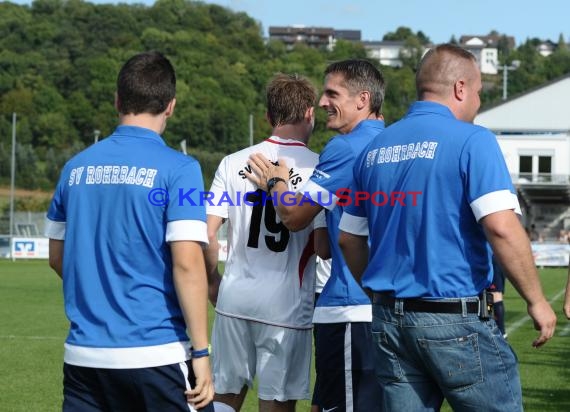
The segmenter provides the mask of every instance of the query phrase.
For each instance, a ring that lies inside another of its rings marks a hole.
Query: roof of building
[[[492,130],[496,133],[556,133],[570,131],[570,117],[568,107],[568,101],[570,94],[570,73],[515,96],[503,102],[487,107],[479,113],[475,120],[476,124],[482,125]]]
[[[475,39],[480,39],[482,43],[483,43],[487,46],[494,47],[498,47],[500,41],[502,37],[506,37],[508,44],[509,49],[514,49],[515,45],[515,40],[513,36],[496,35],[462,35],[459,40],[459,44],[463,45],[467,44],[470,40]]]
[[[297,26],[269,26],[269,34],[271,35],[275,34],[275,35],[287,33],[287,34],[298,33],[325,34],[329,34],[331,35],[334,33],[334,29],[331,27],[319,27]]]

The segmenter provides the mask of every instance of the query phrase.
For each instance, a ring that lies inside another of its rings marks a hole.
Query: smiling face
[[[361,120],[361,110],[359,110],[359,104],[361,104],[361,98],[360,93],[351,93],[345,84],[344,77],[341,73],[331,73],[325,76],[324,92],[319,101],[319,106],[327,112],[327,128],[338,131],[343,134],[349,133]]]

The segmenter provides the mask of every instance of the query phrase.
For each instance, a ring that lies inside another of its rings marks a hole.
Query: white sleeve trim
[[[369,236],[368,221],[366,217],[360,217],[352,215],[348,213],[344,212],[341,217],[339,225],[339,229],[345,232],[356,235],[361,236]]]
[[[310,197],[310,199],[319,204],[323,207],[331,211],[336,207],[338,201],[338,197],[333,193],[322,187],[313,181],[309,180],[302,188],[298,193],[302,194],[306,197]]]
[[[474,200],[470,205],[477,221],[492,213],[505,210],[514,210],[516,214],[522,215],[517,196],[508,190],[499,190],[501,191],[490,192]]]
[[[179,241],[196,241],[201,242],[206,245],[208,244],[207,227],[206,222],[195,220],[175,220],[167,223],[166,233],[165,238],[166,242]]]
[[[48,238],[58,240],[64,240],[65,238],[66,226],[66,222],[54,221],[46,217],[44,235]]]

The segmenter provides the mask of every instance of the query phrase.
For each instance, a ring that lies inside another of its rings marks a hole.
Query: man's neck
[[[119,121],[120,125],[142,127],[153,131],[160,135],[163,133],[165,125],[165,120],[164,116],[158,115],[154,115],[146,113],[143,113],[135,115],[133,114],[121,115],[119,117]]]
[[[275,127],[272,131],[272,135],[279,137],[283,139],[287,139],[299,141],[307,144],[309,138],[309,134],[306,125],[283,125]]]
[[[363,116],[359,118],[354,122],[350,128],[350,130],[336,130],[338,133],[343,134],[348,134],[352,132],[360,123],[366,120],[378,120],[383,121],[383,115],[379,115],[379,116],[374,113],[370,113],[366,116]]]

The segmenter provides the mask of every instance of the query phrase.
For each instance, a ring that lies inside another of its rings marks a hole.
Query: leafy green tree
[[[318,88],[322,88],[324,68],[332,61],[350,58],[366,58],[362,44],[338,41],[333,50],[319,50],[299,44],[289,51],[282,42],[264,42],[261,25],[246,14],[234,12],[228,8],[191,0],[158,0],[151,6],[140,4],[95,4],[82,0],[35,0],[29,6],[0,1],[0,152],[0,174],[8,148],[11,126],[9,116],[14,111],[18,114],[17,137],[19,144],[19,177],[27,187],[53,186],[63,161],[82,147],[92,144],[95,130],[105,139],[117,126],[117,114],[113,104],[117,72],[126,59],[143,50],[157,50],[166,54],[174,64],[177,75],[177,107],[163,138],[176,148],[181,139],[187,139],[190,147],[208,166],[203,168],[209,175],[220,156],[249,145],[249,115],[253,114],[254,142],[265,139],[271,130],[265,119],[265,88],[268,80],[277,72],[298,73],[311,79]],[[518,93],[570,72],[569,57],[561,36],[558,49],[549,57],[540,56],[535,49],[541,39],[529,39],[515,50],[507,50],[507,38],[503,34],[499,41],[501,63],[521,60],[521,67],[509,74],[509,94]],[[382,68],[387,82],[386,102],[383,110],[388,124],[401,117],[415,97],[414,70],[429,39],[421,30],[416,33],[406,27],[400,27],[386,34],[383,39],[404,41],[403,69]],[[309,146],[319,151],[335,133],[326,129],[326,116],[323,110],[317,109],[316,127]],[[486,88],[482,96],[483,102],[494,102],[500,100],[500,77],[485,79],[496,84],[495,88]]]
[[[22,144],[16,143],[16,186],[27,189],[38,189],[42,180],[42,175],[38,166],[39,162],[39,159],[32,145],[28,144]]]
[[[337,40],[334,48],[329,54],[331,60],[358,59],[365,59],[367,56],[366,50],[360,42],[354,42],[343,40]]]
[[[397,28],[395,32],[390,32],[386,33],[383,37],[383,40],[388,41],[402,41],[415,36],[413,32],[410,28],[402,26],[401,26]]]
[[[557,50],[566,51],[568,50],[568,47],[565,41],[564,37],[562,33],[560,33],[557,45]]]
[[[407,65],[401,68],[382,67],[386,83],[386,94],[383,109],[386,125],[390,124],[400,119],[406,112],[409,105],[416,100],[415,83],[415,77],[413,69]]]

